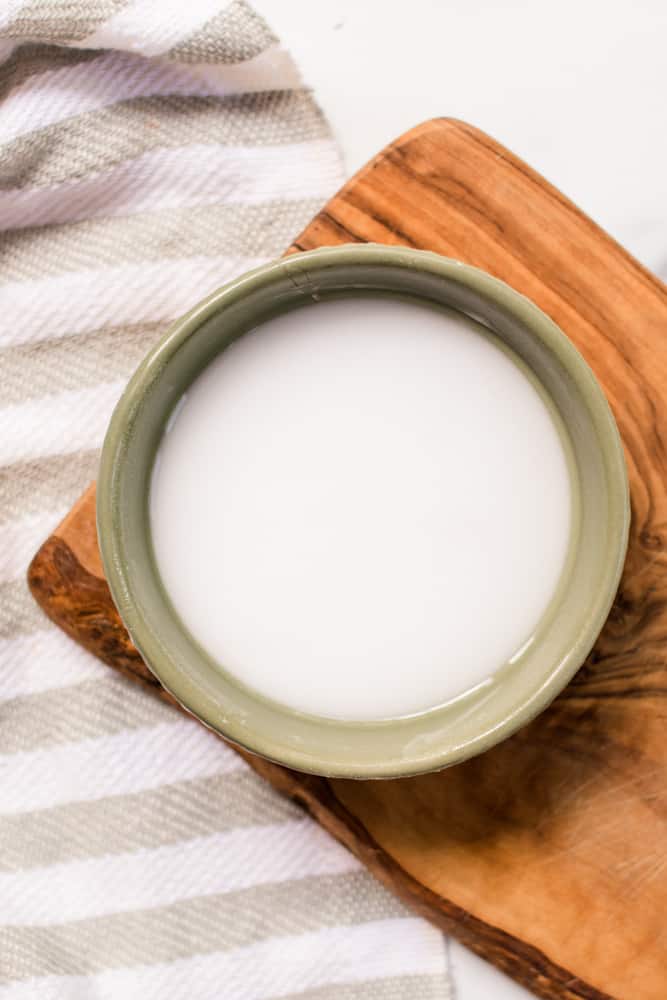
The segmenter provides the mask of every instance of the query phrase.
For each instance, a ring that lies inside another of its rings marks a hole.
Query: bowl
[[[424,251],[367,244],[321,249],[287,257],[254,270],[217,290],[171,327],[138,368],[115,409],[103,447],[97,494],[98,533],[104,569],[116,606],[139,652],[158,679],[190,713],[232,742],[283,765],[315,774],[354,778],[401,777],[440,769],[485,751],[535,717],[564,688],[589,653],[607,617],[618,585],[627,547],[629,512],[627,475],[620,437],[604,394],[587,364],[563,332],[535,305],[502,282],[473,267]],[[179,619],[160,580],[152,548],[148,504],[152,467],[163,430],[177,400],[208,363],[231,343],[266,319],[315,299],[371,292],[415,296],[458,310],[488,327],[520,357],[558,414],[568,440],[577,505],[576,525],[561,582],[526,648],[499,669],[489,683],[439,707],[407,717],[366,722],[341,721],[293,711],[244,686],[208,655]]]

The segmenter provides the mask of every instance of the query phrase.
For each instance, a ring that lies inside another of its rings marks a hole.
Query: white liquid
[[[551,598],[564,565],[570,532],[570,482],[562,444],[544,402],[522,371],[478,325],[460,315],[412,302],[370,298],[322,302],[274,319],[232,345],[196,380],[173,417],[158,454],[151,495],[151,522],[157,561],[166,588],[184,623],[219,664],[257,691],[299,710],[357,721],[404,715],[434,707],[484,681],[524,645]]]

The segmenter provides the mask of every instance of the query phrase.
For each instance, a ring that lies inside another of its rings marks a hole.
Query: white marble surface
[[[255,0],[255,4],[291,50],[340,139],[349,174],[356,170],[383,145],[423,119],[442,114],[462,118],[488,131],[547,177],[646,264],[667,278],[667,133],[664,104],[667,97],[667,4],[662,0],[562,0],[557,4],[534,0],[412,0],[408,3],[374,0]]]
[[[558,4],[535,0],[411,0],[408,4],[382,0],[252,0],[294,55],[336,132],[350,175],[383,145],[423,119],[441,115],[459,117],[486,130],[539,170],[650,268],[667,279],[667,133],[664,104],[667,94],[667,60],[663,57],[667,35],[667,4],[662,0],[562,0]],[[456,1000],[520,1000],[530,995],[456,943],[449,942]]]

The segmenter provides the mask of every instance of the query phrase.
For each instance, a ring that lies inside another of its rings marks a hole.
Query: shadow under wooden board
[[[541,996],[549,998],[664,1000],[667,992],[667,290],[534,171],[488,137],[464,123],[436,119],[419,126],[382,151],[332,199],[291,246],[291,252],[353,241],[375,241],[430,249],[486,269],[532,299],[560,325],[586,357],[608,393],[625,444],[631,484],[633,518],[627,567],[609,620],[588,662],[550,709],[508,741],[482,756],[438,774],[386,782],[328,780],[302,775],[244,753],[251,766],[284,793],[297,800],[392,889],[419,912]],[[32,593],[47,614],[71,636],[111,665],[169,698],[138,657],[116,613],[101,568],[95,533],[93,486],[39,551],[28,572]]]

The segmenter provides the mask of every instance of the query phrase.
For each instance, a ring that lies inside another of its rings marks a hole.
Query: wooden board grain
[[[295,773],[244,753],[250,764],[280,790],[301,802],[326,829],[352,849],[376,875],[420,912],[543,997],[564,1000],[663,1000],[667,995],[667,454],[667,290],[540,176],[484,134],[464,124],[443,119],[424,123],[384,150],[328,203],[290,248],[290,252],[353,241],[373,241],[425,248],[480,266],[531,298],[563,328],[588,360],[607,392],[624,440],[630,473],[633,518],[627,567],[610,618],[586,665],[552,707],[522,731],[485,755],[435,775],[385,782],[328,781]],[[143,664],[118,618],[101,571],[94,524],[94,487],[41,548],[28,571],[31,590],[46,613],[69,634],[114,667],[169,698]]]

